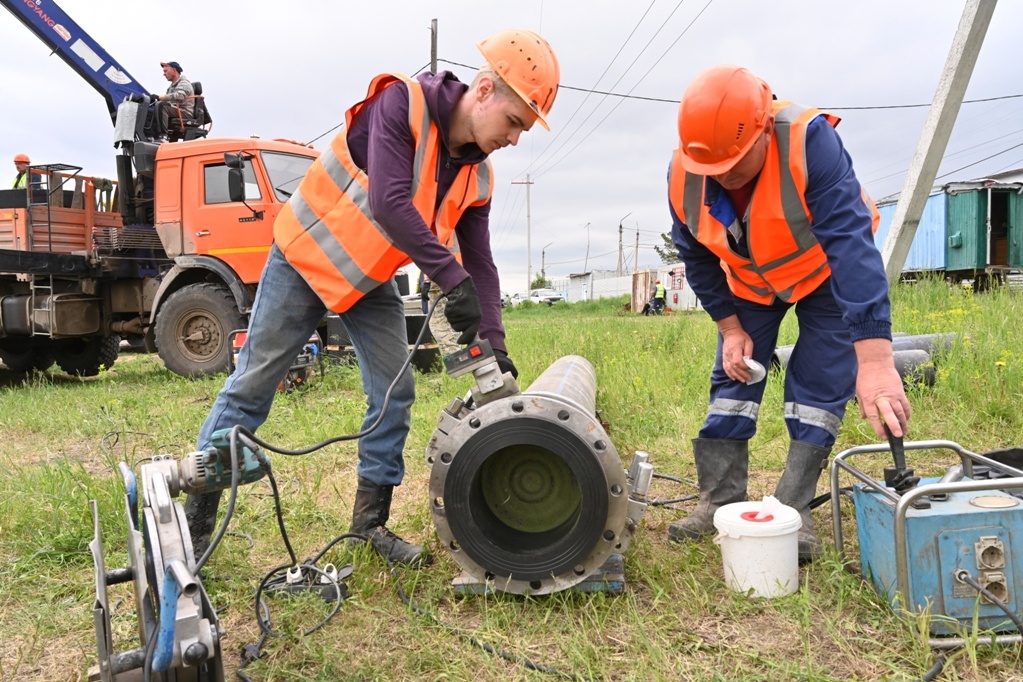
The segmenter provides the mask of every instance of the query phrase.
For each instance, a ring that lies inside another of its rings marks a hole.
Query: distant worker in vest
[[[368,536],[374,549],[391,562],[418,565],[430,563],[430,554],[387,529],[394,489],[402,483],[405,471],[403,451],[410,424],[415,382],[410,369],[398,375],[408,351],[404,306],[393,277],[400,267],[413,263],[447,295],[445,315],[464,345],[479,337],[491,343],[501,370],[517,377],[517,370],[508,355],[501,316],[499,280],[489,241],[489,218],[494,179],[488,155],[519,140],[536,123],[549,130],[546,120],[557,93],[560,76],[557,58],[545,39],[530,31],[508,29],[477,43],[485,62],[469,85],[462,83],[451,72],[425,73],[413,79],[397,74],[380,74],[370,84],[366,98],[346,111],[344,127],[310,168],[274,224],[274,241],[254,301],[247,340],[240,351],[235,372],[227,380],[200,432],[198,446],[207,447],[214,431],[239,425],[253,431],[266,420],[280,380],[327,311],[338,312],[354,346],[368,402],[363,429],[381,420],[376,429],[358,441],[357,485],[350,531]],[[220,494],[188,497],[186,512],[197,557],[208,548]],[[447,246],[454,233],[460,246],[461,263]],[[393,381],[395,387],[385,408],[385,394]]]
[[[14,163],[16,170],[16,174],[11,187],[14,189],[26,189],[29,183],[29,166],[31,162],[30,157],[22,152],[14,156]]]
[[[157,130],[158,136],[156,142],[168,142],[168,134],[171,124],[171,118],[190,119],[193,115],[195,103],[194,98],[194,89],[192,83],[182,75],[183,71],[179,63],[174,61],[160,63],[164,76],[170,83],[165,94],[152,96],[155,103],[155,113],[159,126]]]
[[[655,281],[655,284],[653,294],[653,310],[655,314],[663,313],[666,303],[666,289],[659,279]]]
[[[769,367],[783,317],[793,307],[798,320],[798,338],[785,371],[785,419],[790,440],[785,467],[774,496],[800,513],[803,524],[798,536],[799,558],[805,562],[819,557],[821,549],[809,508],[850,399],[856,394],[861,412],[881,439],[886,425],[896,437],[905,434],[911,410],[892,356],[890,300],[882,259],[872,240],[880,216],[854,174],[851,160],[835,130],[838,117],[790,102],[776,101],[768,84],[743,67],[719,65],[700,74],[685,91],[678,114],[680,142],[670,165],[669,192],[674,242],[686,267],[686,278],[719,330],[707,417],[693,444],[700,497],[694,513],[669,527],[669,537],[677,542],[701,538],[714,533],[713,516],[719,506],[747,499],[749,440],[754,436],[765,387],[763,367]]]

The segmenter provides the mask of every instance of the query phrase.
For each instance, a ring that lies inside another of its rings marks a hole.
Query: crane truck
[[[79,166],[60,162],[29,167],[34,181],[22,189],[0,190],[0,359],[11,370],[46,369],[55,363],[65,372],[89,377],[116,360],[121,336],[144,339],[147,349],[156,351],[168,369],[183,376],[199,376],[228,370],[231,350],[228,336],[233,330],[246,327],[259,278],[271,245],[273,220],[319,153],[304,144],[284,140],[208,137],[210,118],[202,97],[196,99],[197,118],[179,121],[168,143],[149,142],[149,92],[52,0],[0,0],[1,4],[103,96],[114,124],[116,180],[85,176]],[[228,160],[243,165],[244,197],[233,201],[228,185]]]

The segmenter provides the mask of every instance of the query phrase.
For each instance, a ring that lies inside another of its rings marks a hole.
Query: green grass
[[[324,605],[305,599],[273,600],[274,625],[284,635],[266,643],[266,656],[245,669],[257,680],[534,680],[546,677],[525,667],[523,658],[586,678],[616,680],[917,680],[931,665],[924,617],[903,620],[859,576],[839,563],[836,553],[802,570],[800,591],[783,599],[753,600],[729,590],[723,580],[720,552],[711,541],[681,547],[666,542],[665,528],[683,512],[651,507],[625,558],[627,589],[622,595],[561,593],[532,599],[508,595],[458,597],[449,584],[460,568],[437,544],[426,503],[428,471],[423,454],[441,409],[469,388],[469,380],[419,374],[412,428],[405,454],[409,474],[396,495],[392,525],[399,534],[429,544],[439,560],[425,571],[389,573],[385,564],[363,548],[336,547],[326,557],[337,564],[354,563],[350,599],[331,623],[306,639],[296,635],[324,616]],[[0,680],[82,680],[96,655],[92,627],[93,581],[89,500],[98,500],[108,568],[126,565],[125,511],[117,462],[188,451],[224,377],[192,381],[173,376],[152,356],[125,354],[111,370],[86,381],[55,374],[23,376],[0,373]],[[561,355],[582,354],[596,367],[598,381],[597,406],[624,461],[637,449],[646,450],[659,473],[695,478],[690,442],[703,421],[716,329],[704,313],[646,317],[626,312],[623,299],[550,306],[523,305],[505,310],[508,344],[524,387]],[[1003,290],[976,296],[938,281],[925,281],[893,291],[895,329],[913,334],[958,332],[963,338],[935,359],[936,385],[912,389],[911,439],[949,439],[977,452],[1023,444],[1023,357],[1019,337],[1023,298]],[[255,484],[241,489],[232,529],[247,536],[229,535],[207,567],[206,587],[228,633],[224,646],[229,678],[238,661],[239,648],[258,639],[251,598],[265,571],[286,561],[267,485]],[[300,556],[309,556],[348,527],[355,484],[355,445],[343,442],[303,458],[274,458],[292,544]],[[365,403],[354,367],[334,366],[298,393],[279,396],[260,437],[286,447],[298,447],[359,428]],[[787,447],[780,377],[771,374],[751,452],[751,497],[774,491]],[[968,646],[954,653],[940,680],[1022,680],[1020,646],[983,647],[976,632]],[[111,587],[115,643],[120,650],[135,647],[134,605],[129,586]],[[398,601],[394,583],[397,578],[415,602],[444,622],[520,658],[510,662],[486,652]],[[851,404],[835,451],[877,440]],[[946,452],[912,454],[917,474],[936,475],[951,462]],[[658,480],[652,494],[664,498],[692,493],[688,486]],[[824,508],[815,513],[821,534],[830,541],[830,526]],[[791,315],[782,330],[781,344],[795,341],[795,325]],[[855,531],[850,520],[846,550],[856,557]]]

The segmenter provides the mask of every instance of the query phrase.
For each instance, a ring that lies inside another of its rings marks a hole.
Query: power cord
[[[277,447],[258,438],[246,428],[236,424],[229,433],[231,462],[239,462],[238,441],[244,438],[244,444],[253,450],[262,468],[270,475],[270,461],[259,451],[259,447],[285,456],[300,456],[308,454],[334,443],[359,439],[372,432],[380,425],[389,405],[394,388],[410,366],[415,352],[422,343],[429,328],[429,322],[440,300],[440,297],[431,304],[422,327],[414,342],[413,347],[386,391],[377,419],[369,426],[358,433],[333,437],[306,448],[291,450]],[[193,574],[196,576],[220,543],[225,534],[234,512],[240,478],[239,467],[233,465],[228,503],[223,519],[208,547],[201,558],[197,560]],[[289,544],[288,548],[294,561],[294,556]],[[283,531],[283,520],[279,522]],[[278,505],[280,499],[275,495]]]
[[[965,583],[976,590],[990,601],[1001,609],[1010,619],[1021,634],[1023,634],[1023,623],[1018,616],[1011,611],[1006,603],[992,592],[983,586],[971,576],[967,570],[960,569],[954,572],[954,577],[957,581]]]
[[[648,500],[647,505],[653,507],[661,507],[678,511],[679,509],[671,505],[692,501],[699,498],[699,494],[692,494],[673,498]],[[698,488],[697,483],[691,479],[681,478],[665,474],[655,472],[652,478],[665,480]]]

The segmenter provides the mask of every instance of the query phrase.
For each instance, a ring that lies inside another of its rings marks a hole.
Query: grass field
[[[406,452],[408,476],[396,495],[392,527],[405,537],[430,544],[438,560],[426,570],[389,572],[384,561],[365,550],[339,545],[326,556],[336,564],[354,563],[350,598],[330,624],[305,638],[299,634],[325,616],[327,606],[313,598],[272,602],[274,626],[283,634],[265,643],[265,656],[244,669],[254,680],[536,680],[551,676],[527,668],[524,658],[585,680],[918,680],[933,664],[926,617],[901,618],[833,551],[827,506],[814,513],[830,551],[826,558],[802,569],[798,593],[773,600],[751,599],[725,586],[719,549],[711,541],[683,546],[667,543],[666,526],[689,509],[650,508],[625,559],[627,588],[621,595],[560,593],[546,597],[456,596],[449,584],[460,568],[437,542],[426,504],[428,471],[423,454],[441,409],[469,388],[469,379],[417,375],[418,398]],[[224,377],[192,381],[170,374],[154,356],[124,354],[114,368],[86,381],[58,374],[14,375],[0,369],[0,680],[83,680],[96,655],[91,612],[94,597],[89,500],[98,500],[109,568],[127,565],[122,483],[114,468],[160,453],[184,454],[190,447]],[[559,356],[581,354],[597,368],[597,406],[611,426],[611,439],[626,464],[635,449],[648,451],[658,473],[695,478],[690,441],[702,424],[716,329],[704,313],[647,317],[626,313],[618,300],[550,307],[523,306],[506,311],[507,341],[524,387]],[[977,452],[1023,444],[1023,297],[1001,289],[978,296],[935,280],[893,290],[895,329],[913,334],[958,332],[961,340],[936,359],[935,386],[912,388],[911,440],[949,439]],[[265,571],[286,561],[268,488],[261,483],[242,488],[231,530],[247,535],[228,535],[206,568],[205,585],[228,633],[224,648],[229,678],[238,664],[240,648],[259,639],[252,596]],[[300,558],[310,556],[347,528],[355,486],[355,446],[347,442],[300,458],[274,458],[290,538]],[[358,429],[364,406],[358,374],[352,367],[333,366],[298,393],[280,396],[259,436],[281,446],[299,447]],[[751,498],[773,492],[787,449],[780,380],[772,373],[751,452]],[[1023,680],[1021,646],[980,646],[976,632],[972,644],[952,652],[939,680]],[[111,588],[116,648],[136,647],[134,605],[128,585]],[[416,604],[440,621],[517,657],[510,661],[497,657],[402,603],[395,593],[397,580]],[[852,405],[835,450],[876,441]],[[952,461],[947,453],[923,453],[910,460],[919,475],[939,475]],[[666,499],[693,493],[688,485],[658,479],[652,495]],[[858,558],[850,505],[846,548]],[[780,343],[794,342],[794,320],[788,319]]]

